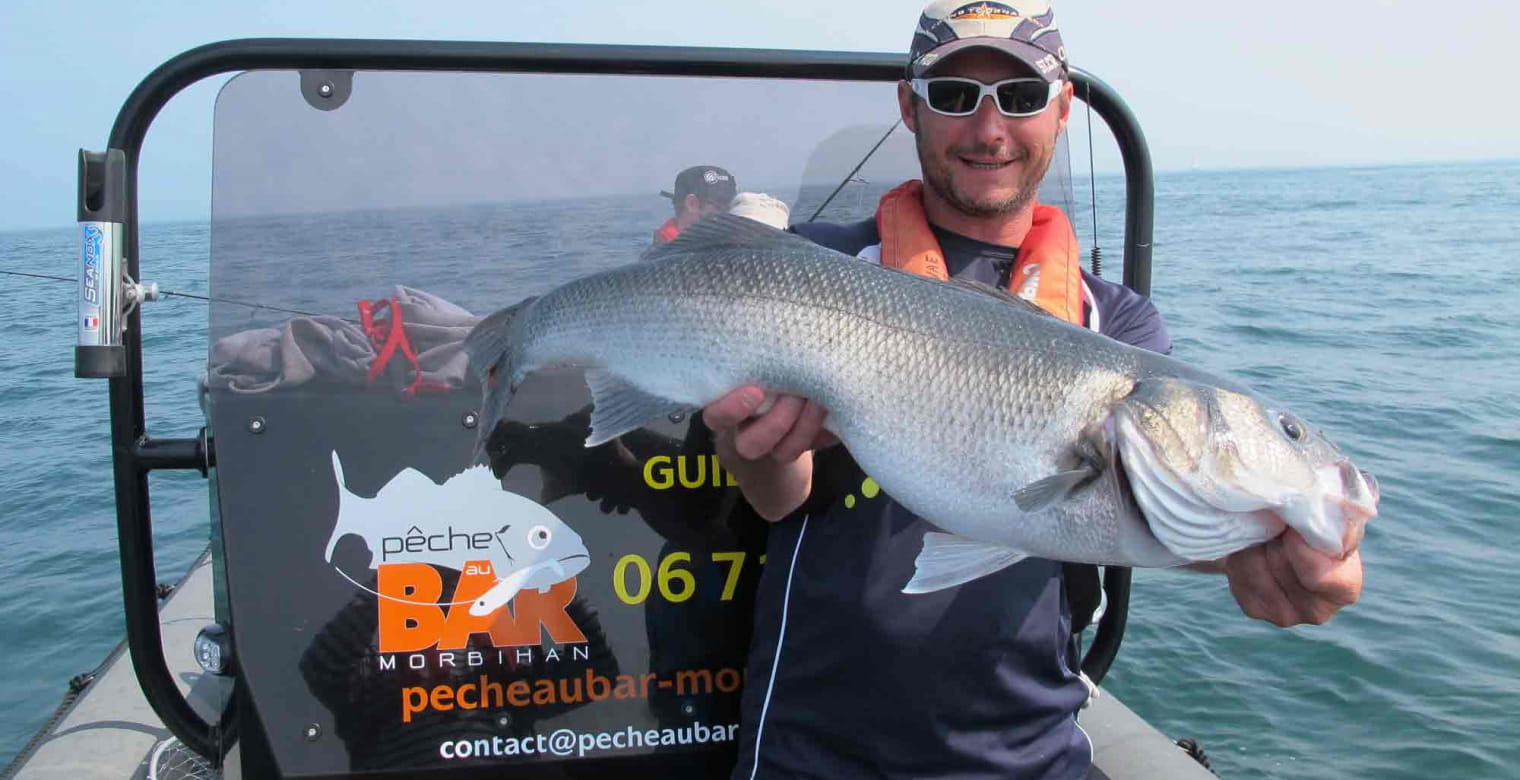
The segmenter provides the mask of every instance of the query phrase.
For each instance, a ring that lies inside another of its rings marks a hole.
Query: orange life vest
[[[1084,325],[1083,288],[1079,251],[1073,228],[1061,210],[1052,206],[1035,203],[1031,228],[1021,242],[1009,280],[1009,290],[1070,323]],[[943,280],[949,279],[942,250],[929,225],[922,203],[922,181],[910,180],[886,193],[879,202],[876,221],[881,240],[881,265]]]
[[[667,243],[675,239],[680,234],[680,229],[677,225],[675,219],[671,218],[655,231],[654,236],[654,244],[660,244]]]

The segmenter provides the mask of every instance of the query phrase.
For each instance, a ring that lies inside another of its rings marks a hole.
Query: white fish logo
[[[589,554],[580,536],[548,509],[520,495],[505,491],[486,466],[472,467],[439,485],[418,471],[407,467],[384,486],[372,500],[363,498],[348,491],[337,452],[332,453],[335,477],[341,487],[338,519],[325,553],[330,564],[339,540],[350,533],[363,539],[371,554],[370,568],[396,563],[422,563],[462,571],[470,562],[487,561],[498,581],[468,607],[471,615],[484,616],[506,605],[518,592],[532,588],[544,593],[558,583],[576,576],[590,564]],[[392,598],[359,584],[339,569],[355,585],[382,598]]]

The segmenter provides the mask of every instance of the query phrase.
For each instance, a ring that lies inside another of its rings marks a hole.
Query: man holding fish
[[[823,776],[956,777],[1082,777],[1091,750],[1074,717],[1088,693],[1073,670],[1061,565],[1034,556],[955,586],[919,593],[902,592],[935,528],[886,496],[870,499],[859,487],[860,472],[824,425],[829,410],[816,401],[746,385],[703,409],[722,459],[755,509],[773,523],[743,710],[746,733],[734,777]],[[981,280],[1010,290],[1069,321],[1148,350],[1171,352],[1165,325],[1147,299],[1081,272],[1071,228],[1060,213],[1033,200],[1067,122],[1073,95],[1059,29],[1044,0],[965,3],[953,1],[927,5],[913,39],[908,78],[897,87],[902,121],[915,135],[924,180],[888,193],[873,220],[857,226],[798,226],[797,232],[834,249],[925,275]],[[1353,536],[1337,556],[1316,549],[1291,527],[1269,540],[1191,567],[1224,574],[1244,614],[1282,626],[1323,622],[1359,597],[1363,572]],[[842,494],[820,495],[825,469],[844,471]]]
[[[898,99],[903,122],[915,135],[924,182],[909,182],[883,196],[875,219],[856,225],[796,226],[799,236],[732,213],[707,217],[631,263],[578,279],[485,317],[464,342],[473,370],[482,381],[481,450],[525,377],[548,365],[582,365],[593,400],[586,447],[602,445],[676,412],[701,406],[720,456],[755,511],[771,521],[742,706],[744,733],[734,777],[1083,777],[1092,749],[1074,717],[1090,693],[1077,668],[1063,563],[1196,568],[1222,572],[1245,613],[1281,625],[1322,622],[1358,598],[1362,578],[1357,546],[1379,499],[1377,483],[1304,419],[1238,383],[1172,359],[1165,326],[1147,299],[1081,271],[1074,233],[1060,210],[1034,202],[1074,97],[1059,29],[1045,0],[935,0],[920,17]]]

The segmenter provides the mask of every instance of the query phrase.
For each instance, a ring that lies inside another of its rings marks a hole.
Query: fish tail
[[[482,401],[475,449],[471,460],[472,464],[480,464],[488,437],[505,414],[517,385],[515,353],[519,343],[519,318],[538,298],[530,297],[494,313],[481,320],[464,339],[463,348],[469,359],[470,369],[479,380],[482,387]]]

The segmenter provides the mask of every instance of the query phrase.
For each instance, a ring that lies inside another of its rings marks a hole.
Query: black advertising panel
[[[524,383],[475,464],[480,391],[459,344],[480,317],[584,274],[635,261],[675,209],[669,193],[681,171],[697,165],[721,166],[742,193],[763,193],[803,221],[844,182],[822,217],[838,221],[871,215],[878,194],[915,173],[911,136],[898,128],[864,166],[855,168],[898,118],[893,84],[717,78],[504,74],[253,71],[230,80],[218,99],[215,124],[209,396],[233,633],[256,744],[284,776],[455,769],[507,776],[554,767],[574,777],[613,767],[669,776],[722,776],[736,751],[753,590],[763,568],[764,523],[745,510],[703,431],[679,413],[596,448],[585,447],[591,399],[580,368],[543,371]]]

